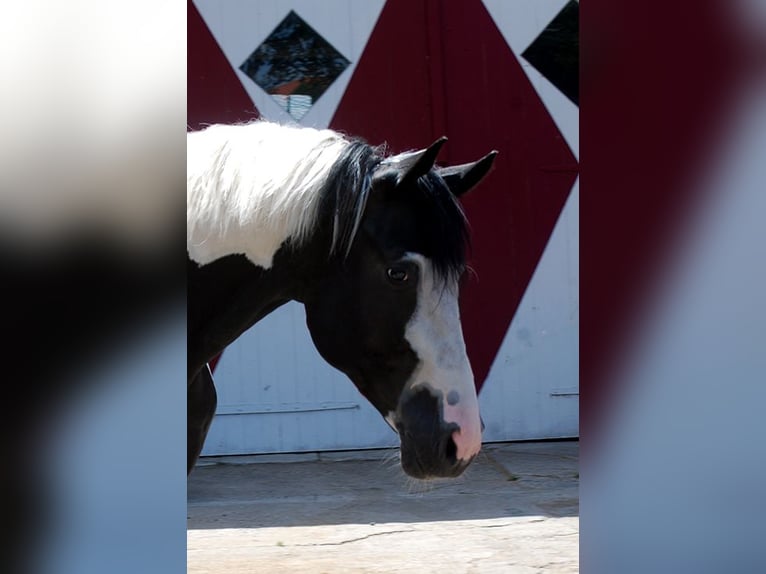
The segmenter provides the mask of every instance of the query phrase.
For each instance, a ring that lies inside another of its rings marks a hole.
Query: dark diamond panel
[[[311,107],[350,64],[348,60],[300,17],[291,10],[285,18],[266,39],[240,66],[240,70],[274,98],[294,119],[300,120]]]
[[[565,6],[523,53],[522,57],[526,60],[575,104],[579,106],[579,2],[571,0]]]

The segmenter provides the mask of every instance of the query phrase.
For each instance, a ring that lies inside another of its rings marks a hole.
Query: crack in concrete
[[[515,522],[498,524],[480,525],[470,526],[471,529],[483,529],[492,528],[513,527],[517,527],[522,524],[528,524],[544,522],[548,520],[547,518],[538,518],[536,519],[524,520],[520,520]]]
[[[571,474],[542,474],[524,473],[524,474],[517,475],[523,478],[529,477],[536,478],[556,479],[561,480],[579,480],[571,476]]]
[[[527,450],[517,450],[505,449],[505,452],[514,455],[542,457],[564,459],[562,460],[579,461],[579,455],[571,455],[560,453],[539,452],[535,452]],[[486,453],[491,454],[495,449],[487,449]]]
[[[372,533],[368,535],[356,538],[345,540],[338,542],[331,542],[307,544],[299,544],[283,545],[286,547],[306,547],[329,546],[337,546],[365,540],[372,537],[392,534],[401,533],[405,533],[416,532],[412,529],[405,530],[398,530]]]
[[[503,474],[508,481],[516,481],[519,477],[510,472],[507,468],[493,457],[490,453],[486,453],[486,459],[493,466]]]
[[[574,536],[579,535],[579,531],[575,531],[575,532],[564,533],[552,534],[547,535],[548,538],[554,538],[563,537]]]

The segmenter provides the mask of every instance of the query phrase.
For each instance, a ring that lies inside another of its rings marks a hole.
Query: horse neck
[[[189,377],[195,373],[249,328],[280,306],[292,300],[302,301],[305,293],[311,288],[322,262],[326,260],[326,246],[323,257],[315,244],[297,251],[284,247],[275,254],[272,266],[266,269],[255,265],[243,255],[230,255],[202,266],[189,259],[187,264],[188,288],[188,314],[187,318]]]

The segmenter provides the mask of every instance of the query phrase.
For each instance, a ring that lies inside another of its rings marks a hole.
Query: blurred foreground
[[[2,471],[0,478],[0,530],[4,533],[0,559],[1,572],[179,572],[184,569],[183,506],[185,482],[183,468],[185,405],[184,181],[185,169],[185,1],[105,3],[82,0],[50,2],[5,2],[0,9],[0,126],[0,322],[3,326]],[[128,544],[123,533],[133,531]]]

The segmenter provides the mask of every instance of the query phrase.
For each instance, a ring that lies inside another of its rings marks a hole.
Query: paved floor
[[[461,478],[423,483],[408,479],[399,468],[396,451],[366,451],[347,453],[207,458],[192,473],[188,485],[188,573],[245,573],[420,573],[578,573],[578,442],[553,442],[489,444]]]

